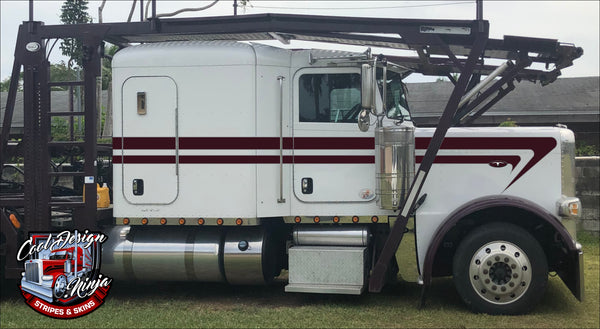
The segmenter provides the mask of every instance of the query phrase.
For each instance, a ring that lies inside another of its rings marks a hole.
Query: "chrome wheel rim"
[[[495,241],[486,244],[477,250],[471,260],[469,267],[469,278],[472,286],[479,296],[491,303],[500,305],[512,303],[522,297],[526,292],[531,284],[532,272],[531,264],[526,254],[519,247],[512,243],[505,241]]]
[[[66,277],[61,275],[56,280],[54,287],[54,293],[55,297],[60,298],[64,296],[66,290],[67,284],[67,282]]]

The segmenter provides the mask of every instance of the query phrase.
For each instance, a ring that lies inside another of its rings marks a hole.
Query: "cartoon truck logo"
[[[22,274],[21,286],[23,290],[48,302],[58,302],[67,303],[78,296],[68,293],[69,287],[69,283],[78,278],[82,278],[90,277],[93,273],[94,265],[94,260],[90,248],[85,248],[75,245],[59,249],[51,250],[47,253],[39,253],[38,258],[30,259],[25,262],[25,270]]]

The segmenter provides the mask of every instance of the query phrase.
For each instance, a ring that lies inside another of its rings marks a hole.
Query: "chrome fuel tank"
[[[414,176],[415,170],[415,150],[414,127],[402,126],[396,127],[380,127],[376,128],[375,138],[376,148],[375,158],[376,166],[376,192],[378,196],[378,204],[382,209],[393,210],[397,210],[401,205],[407,194]]]
[[[269,245],[268,235],[259,227],[228,228],[208,227],[189,228],[183,227],[162,227],[120,226],[112,229],[108,234],[109,238],[103,247],[102,272],[117,279],[133,280],[180,281],[227,282],[234,284],[264,284],[272,279],[272,273],[279,273],[269,265],[271,261],[265,256],[265,247]]]

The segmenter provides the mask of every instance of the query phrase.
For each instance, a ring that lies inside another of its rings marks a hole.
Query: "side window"
[[[360,74],[352,73],[344,74],[305,74],[299,77],[299,122],[306,122],[356,123],[357,117],[361,109],[361,105],[360,84],[361,86]]]

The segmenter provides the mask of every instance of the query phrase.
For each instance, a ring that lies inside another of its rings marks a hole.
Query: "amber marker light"
[[[198,225],[203,225],[204,223],[204,219],[203,218],[199,218],[197,222],[198,222]]]
[[[571,214],[571,215],[576,216],[579,214],[579,208],[578,204],[574,202],[574,203],[569,204],[569,210]]]
[[[130,221],[129,222],[129,218],[123,218],[123,223],[124,225],[128,225]]]
[[[314,222],[317,223],[321,222],[320,221],[320,217],[319,216],[315,216],[314,218]]]
[[[294,218],[295,223],[300,223],[301,221],[301,217],[297,216]]]
[[[145,225],[148,223],[148,219],[147,218],[143,218],[141,221],[142,224]]]
[[[335,223],[339,223],[340,219],[338,216],[334,216],[333,218],[333,222]]]
[[[11,214],[10,214],[9,218],[13,226],[17,229],[18,229],[22,226],[21,225],[16,216],[17,215]]]
[[[185,220],[184,218],[180,218],[179,220],[179,224],[182,225],[184,225],[186,221]]]
[[[241,218],[237,218],[236,221],[236,225],[242,225],[243,221]]]
[[[371,219],[373,223],[377,223],[378,221],[378,217],[377,216],[373,216]]]
[[[359,221],[359,217],[357,216],[353,216],[352,218],[352,222],[354,223],[358,223]]]
[[[162,218],[161,217],[160,222],[161,225],[165,225],[167,222],[166,218]]]
[[[224,221],[223,220],[222,218],[218,218],[217,220],[217,224],[220,225],[222,225]]]

